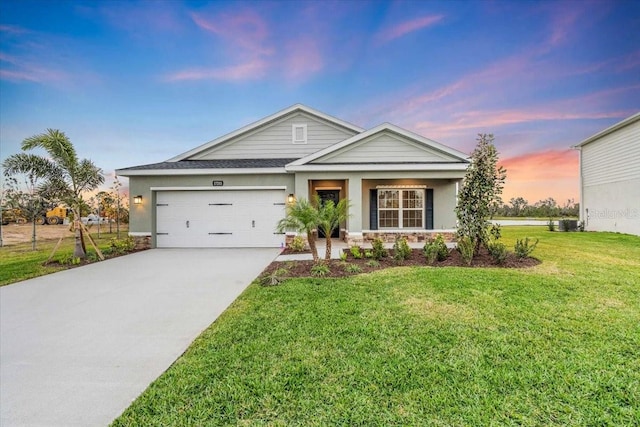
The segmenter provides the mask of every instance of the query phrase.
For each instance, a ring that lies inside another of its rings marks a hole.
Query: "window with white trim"
[[[425,200],[425,191],[422,189],[378,189],[378,229],[420,229],[424,228]]]
[[[292,140],[293,144],[307,144],[307,124],[292,124]]]

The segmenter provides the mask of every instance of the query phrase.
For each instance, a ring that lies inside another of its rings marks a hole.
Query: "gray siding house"
[[[576,146],[580,151],[580,193],[581,207],[580,218],[585,224],[585,229],[591,231],[609,231],[640,235],[640,112],[584,140]]]
[[[390,242],[399,234],[418,242],[437,232],[453,234],[456,222],[454,211],[458,189],[470,160],[466,154],[388,123],[366,130],[303,105],[297,104],[161,163],[124,168],[116,171],[118,175],[129,177],[130,196],[130,235],[146,239],[154,247],[276,247],[285,245],[288,236],[276,233],[276,224],[285,214],[287,204],[317,195],[324,200],[350,199],[350,218],[343,224],[337,236],[351,243],[358,243],[378,237]]]

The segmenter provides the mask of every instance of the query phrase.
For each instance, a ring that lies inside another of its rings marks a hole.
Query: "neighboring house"
[[[580,151],[580,219],[584,222],[586,231],[609,231],[640,235],[640,112],[636,114],[586,139],[576,146]]]
[[[351,243],[360,243],[378,236],[390,242],[399,234],[419,242],[436,232],[453,233],[456,223],[455,208],[458,189],[469,162],[466,154],[388,123],[366,130],[303,105],[298,104],[163,162],[120,169],[116,174],[129,177],[130,201],[130,235],[148,238],[152,247],[279,247],[285,243],[285,235],[276,233],[276,223],[285,216],[286,204],[302,198],[309,199],[316,193],[324,200],[350,199],[349,218],[339,231],[339,236]]]

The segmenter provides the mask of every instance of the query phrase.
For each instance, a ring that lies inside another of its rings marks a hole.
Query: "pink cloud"
[[[387,42],[403,36],[410,33],[433,25],[441,21],[445,17],[442,15],[427,15],[421,17],[399,23],[399,24],[383,30],[378,34],[377,38],[383,42]]]
[[[317,41],[311,38],[301,38],[289,43],[286,50],[285,67],[284,72],[287,77],[298,80],[303,79],[319,71],[324,67],[323,58],[320,52]]]
[[[176,72],[167,76],[165,80],[174,82],[179,81],[208,80],[221,80],[228,81],[251,80],[257,79],[264,76],[268,68],[268,63],[257,58],[256,60],[236,65],[218,68],[206,69],[190,69]]]
[[[27,81],[39,83],[54,82],[58,82],[69,79],[69,75],[65,72],[56,70],[51,67],[37,64],[17,57],[0,53],[0,79],[17,82],[22,81]]]
[[[271,55],[275,51],[267,45],[269,34],[268,26],[261,16],[252,10],[247,10],[240,13],[234,14],[222,14],[213,18],[208,19],[200,14],[192,13],[191,16],[195,24],[202,29],[215,34],[229,41],[234,49],[240,48],[246,51],[245,53],[251,55]]]
[[[528,153],[504,159],[499,164],[507,169],[507,179],[502,199],[506,201],[513,197],[523,196],[532,204],[539,200],[549,197],[555,198],[558,202],[562,202],[570,198],[577,199],[579,188],[579,172],[578,153],[574,150],[546,150]]]

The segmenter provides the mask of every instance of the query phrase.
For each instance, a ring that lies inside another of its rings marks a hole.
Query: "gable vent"
[[[292,140],[293,144],[307,144],[307,124],[292,124]]]

